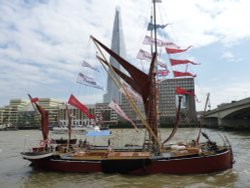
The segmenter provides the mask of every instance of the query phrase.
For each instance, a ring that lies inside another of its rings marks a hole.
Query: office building
[[[194,82],[194,78],[174,78],[172,79],[167,79],[160,82],[158,86],[159,96],[158,102],[159,116],[159,120],[161,125],[171,125],[175,123],[176,121],[176,114],[178,103],[178,98],[176,94],[176,87],[180,87],[186,90],[194,93],[195,89]],[[181,110],[180,119],[180,123],[184,125],[195,124],[197,121],[196,113],[195,100],[195,96],[189,95],[183,95],[182,97]]]

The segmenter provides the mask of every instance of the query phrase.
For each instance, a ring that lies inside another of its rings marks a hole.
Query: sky
[[[10,100],[18,98],[27,99],[28,92],[34,97],[59,99],[66,102],[72,93],[85,103],[89,104],[102,101],[102,96],[107,91],[89,88],[76,83],[76,78],[79,72],[83,72],[94,77],[100,85],[106,88],[106,78],[101,66],[94,57],[96,50],[90,38],[90,34],[110,47],[115,11],[116,7],[120,6],[122,25],[127,54],[127,59],[138,67],[143,65],[136,58],[138,51],[144,47],[142,42],[146,34],[152,7],[151,0],[110,0],[106,1],[98,0],[0,0],[0,107],[8,105]],[[248,59],[250,44],[250,0],[174,0],[162,0],[162,3],[157,3],[157,19],[159,24],[169,24],[160,32],[162,38],[175,43],[184,48],[191,45],[191,49],[184,53],[172,57],[189,59],[201,65],[188,65],[188,71],[196,75],[195,80],[195,92],[198,99],[197,110],[203,110],[207,93],[210,93],[210,99],[211,109],[216,108],[219,104],[250,97],[250,78],[249,74],[250,64]],[[101,71],[94,73],[81,66],[81,61],[86,60]],[[169,65],[168,56],[163,59],[170,71],[177,68]],[[173,78],[172,72],[165,78]],[[183,70],[182,64],[178,69]]]

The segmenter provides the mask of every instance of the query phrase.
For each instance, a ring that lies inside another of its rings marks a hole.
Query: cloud
[[[75,82],[76,75],[80,69],[81,61],[85,58],[89,58],[93,66],[100,66],[97,61],[93,59],[95,56],[95,51],[94,46],[89,39],[90,34],[94,36],[104,43],[109,46],[111,39],[113,22],[116,6],[120,7],[125,42],[127,49],[128,59],[134,60],[139,50],[142,46],[142,41],[146,33],[147,24],[150,18],[151,8],[151,1],[140,0],[136,1],[119,1],[115,0],[103,1],[96,0],[88,1],[77,0],[53,1],[48,0],[32,1],[3,1],[0,5],[0,85],[1,89],[0,98],[0,105],[6,104],[10,98],[25,98],[28,92],[33,92],[42,97],[55,97],[62,98],[69,93],[70,89]],[[193,45],[196,50],[219,41],[225,45],[233,45],[238,44],[243,40],[250,37],[250,20],[245,18],[250,17],[248,9],[250,2],[245,0],[219,1],[213,0],[209,1],[189,0],[191,1],[176,0],[174,1],[165,1],[157,4],[157,16],[159,23],[172,23],[164,29],[172,41],[183,46]],[[226,53],[222,56],[231,60],[235,58]]]
[[[205,87],[201,89],[200,87],[196,86],[196,95],[197,95],[200,102],[196,104],[196,106],[199,111],[203,110],[205,106],[205,102],[207,94],[210,93],[210,99],[211,109],[217,108],[216,107],[220,104],[225,103],[229,103],[233,101],[236,101],[249,97],[250,93],[248,88],[250,88],[250,86],[249,82],[244,82],[238,83],[240,82],[236,83],[228,83],[230,84],[219,83],[214,87],[208,86],[210,87]]]
[[[192,44],[197,47],[205,46],[218,41],[222,42],[226,45],[238,43],[239,41],[250,37],[250,20],[245,18],[250,16],[248,8],[250,6],[250,2],[245,0],[237,0],[229,1],[225,0],[215,1],[217,0],[203,1],[193,0],[187,1],[178,0],[170,2],[165,2],[164,7],[165,5],[164,14],[167,19],[168,17],[168,22],[172,23],[173,30],[169,31],[171,38],[175,39],[179,39],[182,44],[187,45]]]
[[[235,57],[233,53],[228,51],[226,52],[224,52],[221,57],[221,58],[231,62],[239,62],[242,60],[239,58]]]

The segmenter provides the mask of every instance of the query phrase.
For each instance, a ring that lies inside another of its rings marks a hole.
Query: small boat
[[[34,152],[24,152],[20,154],[22,155],[24,159],[30,160],[34,160],[43,159],[47,158],[53,155],[53,152],[46,152],[42,151],[40,152],[36,152],[32,151]]]
[[[11,131],[18,130],[18,128],[12,124],[11,123],[7,123],[7,124],[0,125],[0,131]]]

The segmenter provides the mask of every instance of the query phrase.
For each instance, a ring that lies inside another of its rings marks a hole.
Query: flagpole
[[[33,107],[33,108],[38,115],[37,107],[36,109],[33,103],[34,102],[31,102],[31,103]],[[32,100],[32,98],[30,94],[27,94],[30,100]]]
[[[204,118],[207,108],[209,101],[210,93],[208,93],[207,96],[205,105],[202,117],[200,124],[200,127],[196,142],[198,144],[199,143],[201,131],[203,127]]]

